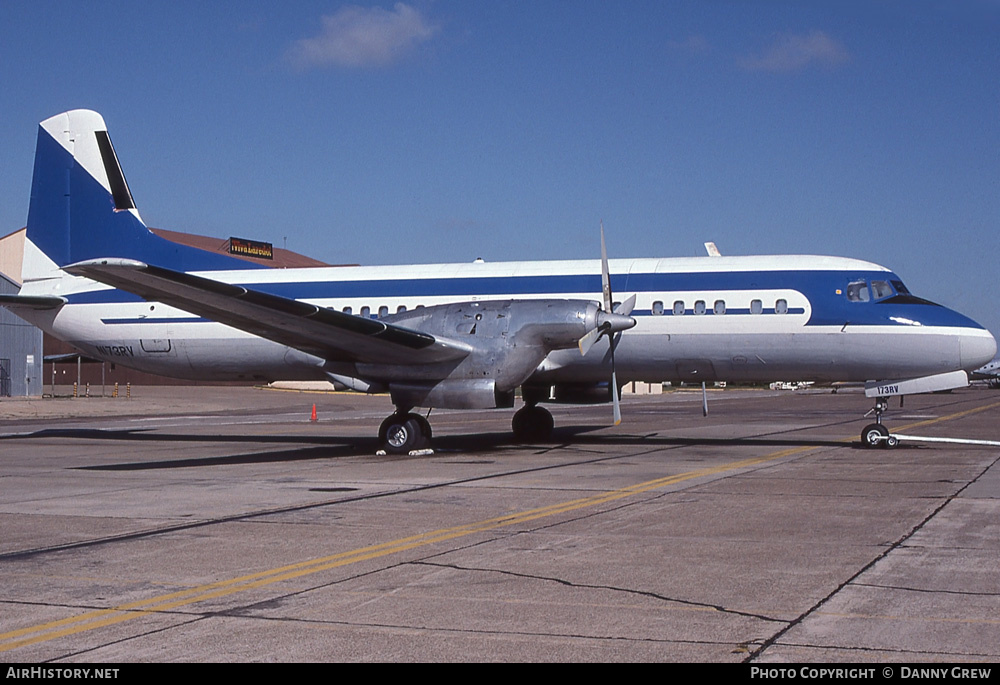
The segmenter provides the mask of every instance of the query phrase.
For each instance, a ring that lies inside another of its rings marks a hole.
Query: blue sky
[[[261,238],[333,263],[383,264],[445,261],[586,258],[599,255],[598,224],[603,219],[612,256],[689,256],[703,254],[702,242],[713,239],[725,254],[833,254],[867,259],[892,267],[915,293],[957,308],[1000,334],[1000,288],[996,274],[1000,213],[1000,2],[645,2],[412,0],[406,3],[275,2],[172,3],[0,1],[0,234],[15,230],[25,223],[37,122],[66,109],[91,108],[103,113],[142,216],[152,226],[216,236]]]

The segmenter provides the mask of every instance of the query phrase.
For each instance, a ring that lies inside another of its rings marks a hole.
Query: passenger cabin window
[[[407,309],[405,305],[399,305],[396,310],[397,314],[405,312]]]
[[[685,305],[683,301],[678,300],[674,302],[672,311],[674,316],[679,316],[685,314]]]
[[[694,313],[697,315],[701,315],[705,314],[706,310],[706,305],[705,301],[701,300],[697,300],[694,305]]]
[[[713,313],[717,315],[725,314],[726,310],[726,304],[724,300],[716,300],[713,307]]]
[[[763,310],[762,301],[759,299],[753,299],[750,304],[750,310],[751,314],[761,314]]]
[[[365,318],[369,318],[370,316],[370,307],[368,306],[363,306],[360,311],[360,316],[361,316]]]
[[[352,307],[350,306],[345,306],[342,311],[346,314],[350,314],[349,315],[353,313]]]
[[[378,311],[378,315],[380,319],[381,318],[387,316],[389,312],[389,307],[385,305],[381,305]]]
[[[652,305],[651,314],[658,316],[663,315],[664,311],[664,306],[662,301],[654,301]]]
[[[775,312],[778,314],[786,314],[788,311],[788,305],[787,300],[782,298],[777,300],[775,304]]]
[[[871,286],[873,297],[876,301],[889,297],[893,295],[893,291],[889,283],[885,281],[880,281],[872,280]]]
[[[862,280],[858,281],[854,281],[848,284],[846,293],[848,301],[855,302],[868,302],[870,299],[870,294],[866,281]]]

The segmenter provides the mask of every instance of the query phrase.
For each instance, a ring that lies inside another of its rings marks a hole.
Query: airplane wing
[[[148,300],[160,302],[332,361],[414,364],[431,363],[463,359],[473,350],[461,342],[441,339],[427,334],[380,321],[361,317],[227,283],[126,259],[99,259],[80,262],[67,266],[64,270],[138,295]]]

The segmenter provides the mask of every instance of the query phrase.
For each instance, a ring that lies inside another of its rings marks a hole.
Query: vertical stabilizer
[[[52,117],[40,123],[28,217],[23,278],[25,282],[53,277],[60,267],[83,260],[107,257],[129,258],[182,271],[199,271],[254,268],[248,262],[167,241],[151,233],[141,220],[101,115],[90,110],[73,110]]]

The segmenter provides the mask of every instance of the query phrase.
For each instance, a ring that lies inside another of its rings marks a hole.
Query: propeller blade
[[[617,307],[612,307],[612,294],[603,223],[601,220],[601,259],[602,273],[603,313],[599,313],[599,325],[580,340],[580,349],[585,355],[584,348],[588,350],[601,335],[608,334],[611,360],[611,386],[613,409],[614,425],[619,425],[622,419],[621,415],[619,391],[616,373],[615,356],[616,340],[615,335],[634,326],[636,322],[629,315],[635,306],[636,296],[633,295]],[[584,341],[592,336],[592,340]]]
[[[614,425],[616,426],[620,425],[622,418],[620,406],[619,393],[618,387],[616,381],[616,376],[614,372],[612,374],[612,392]]]
[[[612,296],[606,247],[604,234],[603,221],[601,221],[600,229],[601,235],[601,252],[602,274],[602,288],[604,304],[604,312],[612,312]]]
[[[614,352],[616,345],[613,335],[609,338],[611,353],[612,374],[611,381],[611,387],[613,407],[613,417],[615,426],[620,425],[622,419],[620,405],[620,400],[615,368]]]
[[[598,340],[602,332],[601,327],[596,327],[579,339],[578,345],[581,355],[586,355],[592,347],[594,343]]]
[[[631,313],[634,308],[636,301],[636,295],[634,294],[614,308],[614,313],[627,316]]]

